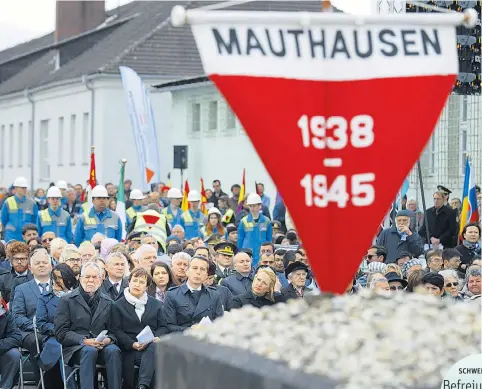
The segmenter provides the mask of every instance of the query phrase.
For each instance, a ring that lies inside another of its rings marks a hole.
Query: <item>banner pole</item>
[[[422,171],[421,167],[420,158],[417,163],[418,173],[420,185],[421,197],[424,216],[424,225],[427,227],[425,228],[426,234],[427,244],[428,244],[430,248],[430,235],[427,216],[426,210],[427,211],[425,199],[424,189],[423,182]]]
[[[231,23],[261,23],[264,25],[275,24],[277,25],[285,23],[290,24],[297,24],[303,27],[308,27],[314,25],[353,25],[380,24],[403,25],[411,24],[424,25],[463,25],[469,28],[475,27],[477,22],[477,12],[473,9],[468,9],[461,13],[457,12],[433,14],[428,15],[415,13],[403,14],[363,15],[357,15],[333,13],[295,12],[274,12],[252,11],[210,11],[197,9],[187,10],[183,7],[178,5],[172,8],[171,17],[171,21],[172,25],[178,27],[186,24]]]

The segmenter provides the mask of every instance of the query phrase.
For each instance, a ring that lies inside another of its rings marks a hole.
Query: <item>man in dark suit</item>
[[[300,299],[304,298],[305,288],[306,279],[308,274],[308,266],[301,262],[297,261],[292,263],[286,268],[285,273],[286,278],[291,282],[285,287],[281,289],[281,293],[286,301],[290,299]]]
[[[0,274],[0,291],[4,299],[7,304],[10,300],[12,289],[14,285],[16,286],[32,279],[33,277],[28,268],[28,262],[29,250],[28,245],[22,242],[16,241],[7,245],[7,255],[12,265],[10,270]]]
[[[235,272],[231,275],[221,281],[220,285],[227,287],[231,292],[233,296],[237,296],[245,293],[251,290],[253,280],[252,263],[252,259],[247,252],[239,252],[234,256],[233,260]]]
[[[128,287],[128,280],[124,278],[128,264],[125,256],[121,252],[116,252],[108,255],[106,259],[105,266],[106,276],[100,288],[101,293],[103,293],[108,296],[114,301],[115,301],[122,297],[124,289]]]
[[[10,389],[14,387],[16,377],[19,371],[21,354],[17,348],[21,346],[22,334],[15,324],[13,316],[0,303],[0,376],[0,388]]]
[[[50,280],[50,274],[52,270],[51,260],[46,250],[42,247],[35,250],[31,253],[29,261],[30,270],[33,276],[33,279],[16,287],[15,293],[11,306],[11,310],[15,318],[15,322],[22,334],[22,347],[26,349],[30,352],[30,360],[34,368],[35,377],[38,382],[40,375],[36,359],[34,358],[37,353],[36,342],[33,324],[33,318],[36,314],[37,302],[42,293],[49,291],[51,289]],[[41,344],[44,338],[42,335],[38,335]]]
[[[81,389],[93,389],[96,374],[95,363],[104,364],[106,368],[108,389],[117,389],[121,388],[122,370],[122,357],[120,349],[115,345],[116,341],[114,334],[107,332],[104,339],[101,333],[111,328],[111,316],[113,300],[100,292],[100,287],[102,282],[103,270],[95,263],[87,263],[82,269],[80,280],[80,286],[71,293],[62,297],[59,302],[57,313],[54,320],[55,334],[56,338],[63,347],[64,360],[65,364],[80,364],[80,383]]]
[[[139,376],[136,388],[141,389],[153,388],[155,349],[155,343],[159,342],[159,337],[169,332],[163,319],[162,304],[154,298],[147,295],[147,289],[152,283],[152,279],[148,271],[142,268],[135,268],[129,277],[129,287],[113,305],[112,316],[112,330],[123,353],[123,367],[124,389],[130,389],[134,387],[134,366],[139,366]],[[136,336],[148,325],[155,337],[152,343],[145,344],[139,343]]]
[[[187,272],[187,281],[178,287],[170,288],[166,295],[163,307],[166,324],[170,332],[181,332],[194,325],[198,324],[204,317],[208,317],[212,321],[224,314],[220,295],[217,291],[210,287],[205,287],[203,284],[208,276],[209,261],[205,257],[199,256],[194,256],[191,260]]]

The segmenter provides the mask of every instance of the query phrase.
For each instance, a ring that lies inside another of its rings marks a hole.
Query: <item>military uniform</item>
[[[233,257],[237,252],[237,248],[235,244],[225,241],[227,242],[220,242],[215,245],[214,248],[215,253],[224,255],[229,257]],[[221,280],[233,274],[233,270],[231,267],[222,269],[219,266],[219,264],[216,264],[216,270],[214,280],[214,284],[219,284]]]
[[[200,322],[204,317],[208,317],[212,321],[219,317],[223,316],[224,312],[221,296],[214,288],[210,287],[201,286],[200,290],[190,290],[187,283],[176,287],[170,288],[166,294],[163,308],[166,324],[170,332],[181,332]]]

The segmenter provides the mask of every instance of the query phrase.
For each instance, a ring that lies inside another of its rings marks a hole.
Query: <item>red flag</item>
[[[201,211],[205,214],[209,213],[207,207],[206,209],[207,199],[205,191],[203,178],[200,179],[201,187]]]
[[[184,187],[182,203],[181,202],[181,207],[182,211],[186,211],[189,210],[188,194],[189,194],[190,189],[189,187],[188,180],[186,179]]]
[[[409,14],[396,15],[397,23],[393,23],[393,16],[377,15],[375,20],[365,24],[356,23],[357,16],[344,15],[342,24],[337,14],[321,14],[287,13],[277,22],[277,12],[244,12],[238,16],[237,12],[198,11],[189,16],[206,73],[219,89],[238,117],[286,203],[306,249],[320,289],[327,292],[344,293],[353,278],[386,210],[429,139],[458,74],[455,24],[462,22],[463,15],[453,15],[421,14],[414,17]],[[289,150],[290,161],[282,165],[274,150]],[[351,219],[357,223],[348,243],[343,233]],[[265,17],[271,19],[270,24],[262,27],[256,24]],[[397,145],[394,141],[400,136],[411,141]]]
[[[90,167],[89,184],[90,188],[93,189],[96,185],[97,184],[96,173],[95,158],[94,147],[92,147],[91,154],[91,163]]]

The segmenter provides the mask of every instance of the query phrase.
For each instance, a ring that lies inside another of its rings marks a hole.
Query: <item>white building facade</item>
[[[95,77],[72,80],[58,85],[45,85],[40,88],[9,95],[0,96],[0,186],[9,186],[18,175],[24,176],[33,184],[33,188],[47,188],[50,182],[55,182],[62,179],[72,184],[85,184],[89,177],[91,145],[95,145],[95,154],[97,177],[100,183],[113,182],[116,186],[119,182],[120,159],[125,158],[129,161],[126,166],[126,177],[132,179],[134,186],[140,183],[140,170],[124,93],[119,75],[100,75]],[[161,166],[166,169],[162,177],[167,176],[172,160],[167,161],[167,145],[163,137],[169,130],[171,99],[169,94],[153,94],[152,97],[158,134]],[[162,79],[145,79],[146,84],[159,83]]]

